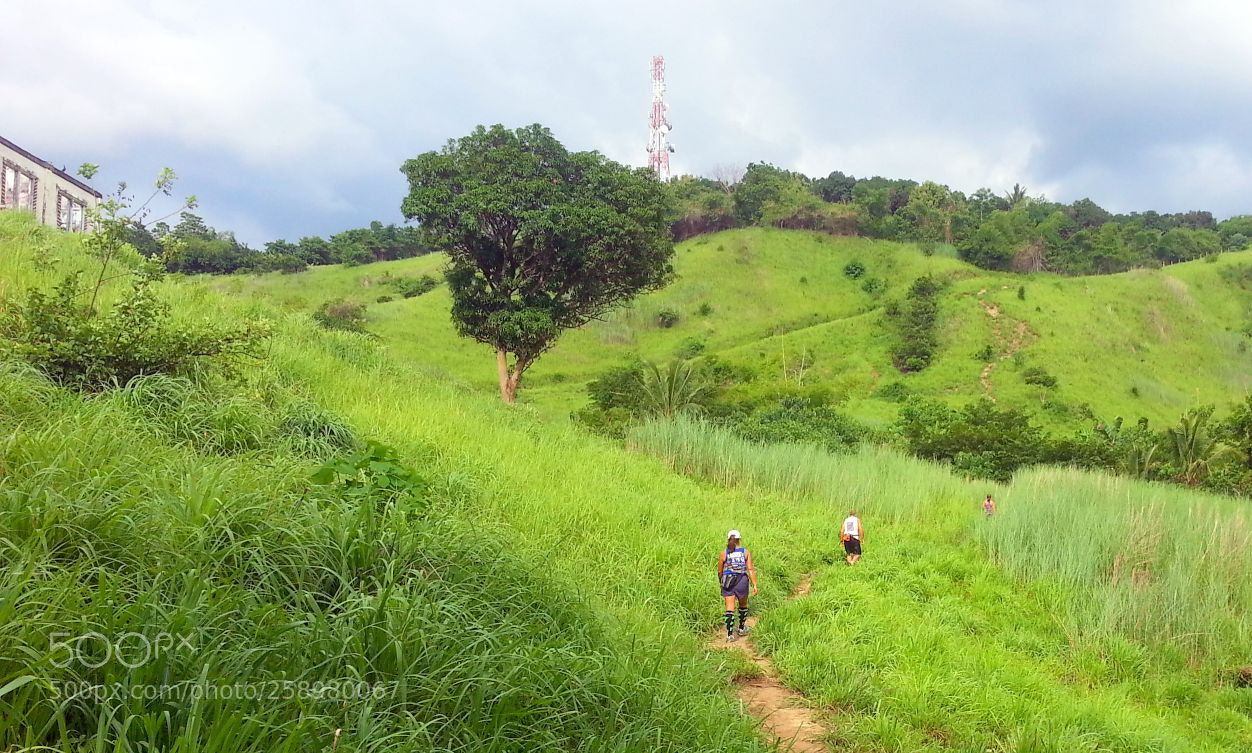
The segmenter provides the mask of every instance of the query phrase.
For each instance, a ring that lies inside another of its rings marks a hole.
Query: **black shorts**
[[[739,575],[730,589],[723,587],[721,589],[721,595],[724,597],[732,596],[740,600],[748,599],[749,593],[749,587],[750,581],[748,575]]]
[[[852,537],[843,542],[845,553],[849,555],[861,555],[861,543],[859,539],[854,537]]]

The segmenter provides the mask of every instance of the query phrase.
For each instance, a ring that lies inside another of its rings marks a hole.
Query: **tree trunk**
[[[501,396],[503,401],[507,403],[514,403],[516,395],[516,385],[511,376],[508,364],[508,357],[507,351],[502,348],[497,348],[497,357],[498,377]]]
[[[504,402],[511,404],[515,402],[517,392],[523,372],[529,365],[528,361],[517,360],[510,369],[508,362],[508,352],[501,348],[497,348],[497,357],[498,378],[501,397]]]

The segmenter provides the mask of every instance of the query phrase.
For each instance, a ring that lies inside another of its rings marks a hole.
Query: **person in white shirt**
[[[844,521],[841,528],[841,538],[845,550],[847,564],[852,565],[860,560],[862,552],[861,548],[864,537],[864,531],[862,523],[855,510],[851,510],[848,516]]]

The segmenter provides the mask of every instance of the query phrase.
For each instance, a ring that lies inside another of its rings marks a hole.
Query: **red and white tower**
[[[665,79],[665,64],[663,56],[652,57],[652,103],[649,121],[650,129],[650,139],[647,149],[649,156],[649,166],[661,181],[668,181],[670,174],[669,154],[675,150],[669,142],[668,133],[672,128],[666,116],[667,107],[664,100],[666,88]]]

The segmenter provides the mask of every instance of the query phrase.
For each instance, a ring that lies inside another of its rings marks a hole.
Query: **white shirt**
[[[861,525],[859,518],[855,516],[850,516],[843,521],[842,532],[854,538],[859,538]]]

